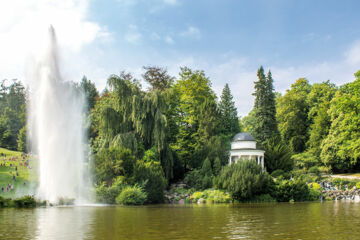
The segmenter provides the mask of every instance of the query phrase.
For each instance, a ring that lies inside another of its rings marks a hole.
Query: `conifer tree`
[[[275,96],[273,86],[273,81],[270,70],[266,77],[262,65],[257,72],[258,80],[255,84],[255,94],[254,92],[255,100],[254,106],[255,118],[255,124],[253,128],[253,133],[255,138],[261,143],[263,143],[272,137],[279,136],[279,133],[276,121],[276,115]]]
[[[237,110],[234,103],[229,86],[226,84],[222,92],[221,99],[219,104],[219,108],[221,115],[221,124],[223,128],[223,133],[227,135],[232,135],[237,133],[240,131],[239,124],[239,120],[237,114]]]

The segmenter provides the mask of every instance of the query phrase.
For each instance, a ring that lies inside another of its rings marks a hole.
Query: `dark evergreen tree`
[[[222,132],[227,135],[233,135],[239,132],[240,131],[239,124],[239,120],[237,114],[237,110],[234,103],[229,86],[226,84],[222,92],[221,99],[219,104],[219,108],[221,115],[221,120]]]
[[[259,80],[255,84],[255,94],[254,92],[255,100],[254,106],[255,118],[255,124],[253,128],[253,133],[255,138],[261,143],[263,143],[272,137],[279,136],[279,133],[276,120],[276,114],[275,95],[273,85],[273,81],[270,70],[266,76],[265,76],[263,67],[261,66],[258,71],[257,75]]]

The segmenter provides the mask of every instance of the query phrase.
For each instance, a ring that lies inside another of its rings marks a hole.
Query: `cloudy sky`
[[[205,70],[206,75],[211,79],[213,88],[219,96],[225,83],[230,85],[240,116],[246,115],[253,105],[253,83],[256,79],[256,70],[262,64],[266,70],[271,69],[274,77],[276,91],[283,92],[298,78],[305,77],[312,83],[329,79],[339,85],[353,80],[353,73],[360,69],[360,16],[357,12],[360,8],[360,1],[311,0],[141,0],[13,0],[0,2],[0,79],[20,79],[26,83],[26,72],[30,62],[41,54],[44,48],[48,26],[52,23],[57,33],[61,59],[61,67],[64,78],[68,80],[79,81],[83,75],[96,82],[100,91],[105,87],[107,76],[126,70],[140,76],[142,72],[142,66],[154,65],[166,67],[172,75],[177,76],[180,66],[188,66],[194,69]]]

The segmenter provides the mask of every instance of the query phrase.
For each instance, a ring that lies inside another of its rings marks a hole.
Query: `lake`
[[[89,239],[143,239],[149,240],[172,239],[318,239],[360,239],[360,203],[340,201],[333,202],[285,203],[241,204],[213,205],[206,204],[202,205],[156,205],[136,207],[104,206],[58,207],[27,209],[0,209],[0,239],[39,239],[43,240],[60,239],[66,240]]]

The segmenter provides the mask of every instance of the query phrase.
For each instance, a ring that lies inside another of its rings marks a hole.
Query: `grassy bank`
[[[36,167],[36,161],[29,156],[21,152],[8,150],[9,149],[0,148],[0,194],[4,198],[17,198],[29,194],[33,194],[36,187],[36,175],[35,171]],[[1,190],[4,187],[4,191]]]

